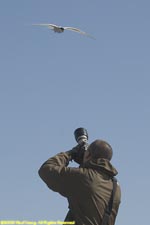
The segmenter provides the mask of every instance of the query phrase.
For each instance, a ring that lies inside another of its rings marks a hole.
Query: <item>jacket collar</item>
[[[117,171],[110,162],[109,160],[101,158],[97,159],[93,159],[88,161],[81,165],[81,167],[86,168],[91,168],[106,174],[110,176],[111,177],[115,176],[119,173]]]

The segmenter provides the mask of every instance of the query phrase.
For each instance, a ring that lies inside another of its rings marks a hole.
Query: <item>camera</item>
[[[84,128],[77,128],[74,132],[75,140],[76,140],[78,144],[77,146],[73,148],[74,150],[73,154],[71,155],[74,157],[72,157],[74,161],[81,165],[83,162],[83,160],[84,154],[88,147],[88,134],[86,129]]]
[[[75,139],[79,145],[87,145],[88,141],[88,133],[86,129],[84,128],[77,128],[74,132]]]

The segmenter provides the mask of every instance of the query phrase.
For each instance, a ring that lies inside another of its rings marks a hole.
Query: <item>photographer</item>
[[[118,212],[120,202],[121,194],[120,187],[117,182],[115,189],[113,185],[114,184],[113,179],[117,174],[117,172],[110,162],[112,155],[112,149],[110,145],[106,142],[102,140],[96,140],[88,146],[87,145],[88,134],[83,133],[81,138],[76,139],[79,144],[71,150],[66,152],[62,152],[53,157],[49,159],[43,164],[39,170],[39,174],[41,178],[47,185],[50,189],[54,191],[59,193],[68,199],[69,207],[69,211],[66,217],[65,221],[75,221],[75,225],[114,225],[116,217]],[[79,164],[79,168],[72,167],[68,167],[68,165],[71,160],[73,160]]]

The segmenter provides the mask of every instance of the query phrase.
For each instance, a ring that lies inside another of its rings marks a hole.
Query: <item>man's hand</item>
[[[70,155],[71,160],[73,160],[80,165],[81,164],[83,163],[83,159],[86,148],[87,150],[87,145],[86,143],[82,143],[80,144],[79,144],[73,148],[69,151],[65,152],[69,155]]]

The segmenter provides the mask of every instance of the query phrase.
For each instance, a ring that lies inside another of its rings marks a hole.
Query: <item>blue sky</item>
[[[1,193],[0,191],[1,206],[0,220],[63,220],[67,212],[67,203],[66,199],[48,189],[39,177],[37,172],[42,163],[50,157],[60,152],[70,149],[76,144],[73,133],[75,129],[82,126],[88,130],[89,136],[89,143],[98,138],[107,140],[112,146],[114,150],[114,157],[112,162],[119,172],[118,179],[122,188],[122,201],[117,219],[116,225],[145,224],[149,221],[149,205],[150,197],[149,193],[150,185],[149,175],[150,167],[149,162],[150,152],[149,148],[150,118],[150,64],[150,32],[149,28],[150,20],[150,5],[149,1],[130,0],[122,1],[117,0],[113,1],[91,1],[79,0],[73,1],[65,0],[61,1],[39,0],[14,1],[1,0],[0,5],[0,130],[1,139],[0,144],[1,155],[0,160]],[[45,28],[32,26],[33,23],[52,23],[64,26],[71,26],[79,28],[96,37],[96,41],[76,33],[68,31],[61,34],[57,34]],[[76,166],[73,162],[70,166]]]

